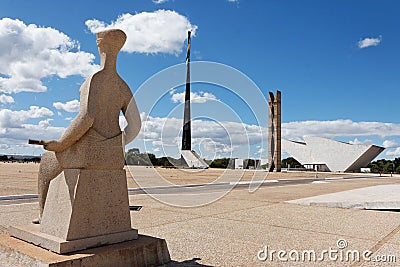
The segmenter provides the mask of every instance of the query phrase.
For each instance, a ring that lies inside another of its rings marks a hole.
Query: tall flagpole
[[[182,150],[191,150],[191,124],[190,119],[191,121],[190,98],[190,57],[191,35],[191,31],[188,31],[188,43],[186,59],[186,65],[187,69],[186,76],[186,82],[185,99],[184,118],[182,136]]]

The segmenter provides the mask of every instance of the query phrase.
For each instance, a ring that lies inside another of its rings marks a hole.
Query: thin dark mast
[[[187,72],[186,75],[186,84],[185,99],[184,118],[182,136],[182,150],[191,150],[191,116],[190,111],[191,113],[190,104],[190,57],[191,35],[191,31],[188,31],[188,43],[186,59]]]

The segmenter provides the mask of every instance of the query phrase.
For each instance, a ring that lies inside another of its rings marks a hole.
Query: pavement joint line
[[[400,225],[399,225],[396,227],[388,234],[374,245],[370,250],[372,253],[373,254],[375,253],[382,247],[391,239],[398,233],[400,232]],[[353,267],[361,266],[365,261],[363,257],[360,261],[355,263],[350,266]]]
[[[216,217],[214,216],[221,215],[237,212],[242,211],[246,211],[256,208],[260,207],[264,207],[266,205],[261,205],[259,206],[255,206],[250,208],[246,208],[238,210],[232,210],[225,212],[210,214],[206,217],[210,217],[220,219],[231,219],[229,218],[224,218]],[[236,219],[235,221],[246,222],[250,222],[248,221]]]
[[[318,231],[306,229],[302,229],[293,227],[289,227],[280,225],[263,223],[264,222],[255,222],[243,220],[228,218],[218,218],[221,219],[228,220],[238,222],[247,223],[251,223],[260,225],[264,226],[280,228],[285,229],[293,230],[297,231],[310,233],[315,234],[322,234],[332,236],[337,239],[337,238],[342,237],[353,239],[369,241],[375,241],[371,238],[364,238],[359,236],[345,235],[339,233],[325,232]]]
[[[243,209],[235,210],[231,210],[223,212],[211,214],[203,215],[196,214],[188,212],[181,212],[188,215],[195,215],[200,217],[196,217],[189,219],[188,220],[192,220],[202,218],[209,218],[209,217],[217,219],[226,219],[224,218],[215,217],[213,216],[219,215],[226,214],[234,212],[243,211],[248,210],[250,208],[241,208]],[[154,208],[152,209],[157,209],[165,211],[173,212],[173,211],[162,208]],[[250,210],[251,209],[258,207],[262,207],[266,205],[258,205],[260,206],[251,207]],[[166,225],[167,224],[171,224],[169,223],[164,224]],[[181,221],[176,221],[179,222],[183,222]],[[183,220],[183,221],[187,221],[187,220]],[[170,222],[172,223],[174,222]]]
[[[243,211],[251,209],[258,207],[262,207],[266,205],[259,205],[249,208],[243,208],[236,210],[231,210],[218,213],[209,214],[205,215],[200,215],[203,217],[212,217],[216,215],[218,215],[230,213],[239,211]],[[182,211],[181,212],[188,215],[199,215],[196,213],[194,213]],[[164,208],[154,208],[157,209],[165,211],[170,211],[170,212],[172,211]]]
[[[217,219],[229,220],[230,221],[245,223],[249,223],[256,224],[264,226],[280,228],[285,229],[295,230],[298,231],[307,232],[315,234],[321,234],[332,235],[336,237],[340,236],[336,233],[322,232],[313,230],[303,229],[293,227],[281,226],[283,225],[270,224],[262,222],[255,222],[244,220],[228,218],[218,218],[217,216]],[[339,235],[344,237],[348,237],[358,239],[363,239],[361,238],[352,236],[344,235]],[[367,240],[371,240],[369,239],[364,239]]]
[[[194,214],[186,213],[188,215],[196,215],[198,216],[193,218],[182,220],[174,221],[158,225],[154,226],[144,227],[141,229],[150,229],[156,227],[172,224],[183,222],[191,221],[203,218],[210,218],[221,220],[229,220],[228,218],[224,218],[212,217],[216,215],[223,214],[240,211],[246,210],[248,209],[240,209],[242,210],[238,210],[223,212],[215,214],[211,214],[203,215]],[[162,211],[166,211],[173,212],[169,210],[164,210]],[[244,222],[246,221],[242,221],[238,220],[240,222]]]
[[[263,200],[250,200],[246,198],[239,197],[233,196],[229,196],[232,198],[239,200],[243,200],[257,202],[270,203],[272,204],[283,203],[279,201]]]
[[[162,226],[171,225],[177,223],[185,222],[195,220],[200,219],[204,217],[208,217],[206,216],[198,216],[193,218],[187,219],[183,219],[181,220],[168,222],[157,225],[147,226],[149,227],[143,227],[139,229],[143,229],[141,230],[146,229],[156,228]]]

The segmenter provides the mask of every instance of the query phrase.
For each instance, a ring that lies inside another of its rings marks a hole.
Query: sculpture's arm
[[[123,130],[123,144],[124,146],[130,143],[137,136],[140,131],[141,127],[141,120],[140,116],[135,100],[133,96],[131,96],[130,100],[129,100],[127,105],[125,105],[122,109],[124,115],[126,119],[128,124],[127,125]]]
[[[74,144],[89,130],[92,125],[94,120],[90,116],[78,114],[78,116],[74,119],[66,130],[62,137],[58,140],[44,141],[44,149],[56,152],[60,152],[66,149]]]
[[[76,118],[70,124],[60,139],[61,140],[52,140],[43,142],[44,149],[56,152],[60,152],[66,149],[76,143],[91,127],[93,125],[94,119],[90,114],[89,99],[89,91],[90,79],[89,77],[80,88],[80,101],[81,99],[80,107],[80,111]]]

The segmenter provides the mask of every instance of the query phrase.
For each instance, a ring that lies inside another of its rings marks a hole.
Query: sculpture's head
[[[126,35],[122,30],[116,29],[109,29],[111,30],[107,30],[96,33],[96,41],[100,52],[111,53],[117,55],[120,50],[123,46],[126,40]]]

